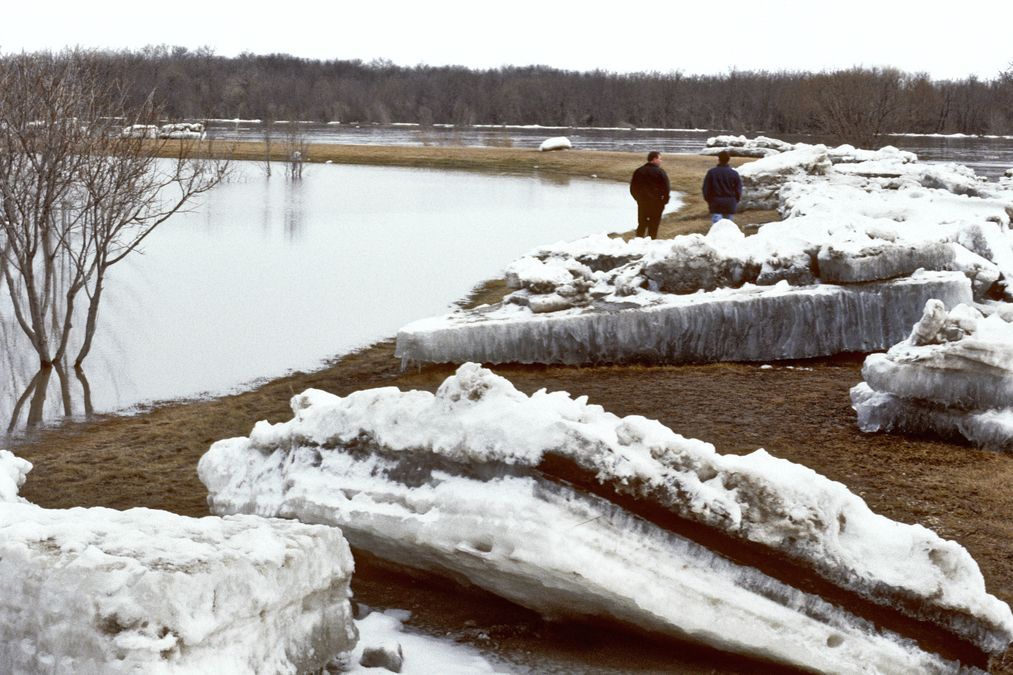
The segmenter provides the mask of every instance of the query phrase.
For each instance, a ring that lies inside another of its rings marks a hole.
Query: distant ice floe
[[[158,139],[184,139],[203,140],[206,136],[204,123],[175,123],[162,125],[132,125],[123,128],[122,133],[123,137]]]
[[[859,427],[865,432],[932,432],[947,438],[962,438],[981,448],[1013,452],[1013,323],[1013,307],[1003,304],[987,315],[979,308],[960,304],[948,312],[943,303],[933,300],[926,303],[922,319],[914,326],[909,338],[893,346],[885,353],[870,354],[862,369],[864,380],[851,390],[852,403],[857,413]]]
[[[716,155],[723,151],[732,156],[759,158],[766,157],[795,149],[793,145],[784,141],[763,136],[750,139],[744,136],[720,135],[706,139],[705,147],[700,154],[707,155]]]
[[[888,147],[875,151],[787,144],[759,138],[771,155],[740,167],[744,185],[743,208],[777,208],[782,218],[747,237],[731,221],[719,221],[706,235],[694,234],[657,241],[638,239],[627,242],[602,235],[541,247],[508,266],[504,274],[512,292],[502,303],[415,322],[399,331],[396,354],[405,362],[529,362],[590,363],[647,360],[673,363],[712,360],[764,360],[806,358],[839,352],[884,350],[906,337],[928,299],[937,298],[950,308],[960,304],[991,303],[1012,298],[1006,281],[1013,277],[1013,241],[1009,232],[1013,204],[1013,179],[992,184],[960,165],[921,165],[914,154]]]
[[[101,508],[50,510],[29,503],[16,494],[32,465],[0,449],[0,672],[46,675],[204,675],[217,672],[232,675],[308,674],[356,646],[357,635],[351,614],[349,582],[354,566],[348,545],[337,528],[249,516],[190,518],[148,509],[113,510]]]
[[[1002,652],[1013,637],[1013,617],[1008,606],[987,593],[979,568],[964,548],[920,526],[901,524],[876,514],[845,486],[760,450],[745,456],[719,455],[711,444],[679,436],[658,422],[635,416],[620,418],[565,392],[522,394],[506,380],[475,364],[465,364],[433,394],[389,387],[355,392],[343,398],[312,389],[292,398],[293,419],[281,424],[258,423],[249,437],[219,441],[201,458],[198,469],[214,513],[274,516],[339,526],[352,546],[407,567],[433,571],[472,583],[552,618],[605,616],[659,633],[822,673],[967,673],[987,667],[988,655]]]
[[[572,145],[569,139],[561,136],[548,138],[541,143],[539,149],[541,151],[546,151],[567,150],[572,148]]]

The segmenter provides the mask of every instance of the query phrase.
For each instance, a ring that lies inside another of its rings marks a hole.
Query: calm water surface
[[[254,381],[320,365],[325,359],[394,335],[401,326],[416,319],[446,313],[481,281],[499,276],[506,265],[538,245],[632,227],[636,213],[624,184],[592,180],[554,181],[459,172],[315,164],[301,181],[265,177],[254,164],[241,166],[233,180],[209,193],[197,211],[173,218],[146,240],[144,254],[125,259],[111,270],[93,350],[84,364],[96,411],[118,410],[146,401],[223,393]],[[0,366],[4,388],[0,411],[6,419],[38,364],[15,325],[0,326],[8,357]],[[59,398],[55,375],[47,405],[56,411]],[[76,412],[80,414],[80,392],[75,392]]]

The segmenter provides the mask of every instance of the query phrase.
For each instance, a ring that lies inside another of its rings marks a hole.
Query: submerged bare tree
[[[848,143],[861,148],[876,149],[881,136],[894,130],[890,125],[902,99],[902,88],[905,83],[905,76],[901,71],[891,68],[865,68],[856,66],[851,69],[822,73],[808,77],[802,84],[802,98],[808,105],[808,112],[816,130],[830,136],[840,143]]]
[[[13,315],[38,355],[40,372],[21,400],[34,391],[35,399],[44,399],[50,369],[55,368],[63,383],[65,406],[69,406],[65,367],[71,360],[82,378],[81,365],[90,351],[108,268],[134,251],[156,227],[223,178],[227,163],[210,159],[208,146],[198,141],[182,142],[154,139],[147,133],[126,133],[123,129],[152,129],[159,119],[159,109],[150,96],[141,106],[128,104],[126,79],[103,71],[104,62],[83,51],[25,54],[0,58],[0,266]],[[83,331],[74,332],[77,303],[88,305]],[[171,143],[179,143],[172,158],[159,160]],[[29,423],[38,422],[38,416],[30,414]]]

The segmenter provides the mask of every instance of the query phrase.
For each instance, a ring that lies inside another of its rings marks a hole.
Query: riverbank
[[[902,522],[919,523],[961,543],[980,564],[990,593],[1013,603],[1013,527],[1008,518],[1013,458],[927,438],[863,434],[857,427],[847,391],[861,380],[861,356],[842,357],[772,365],[723,363],[688,366],[627,366],[583,367],[505,365],[491,368],[528,394],[542,388],[567,391],[620,416],[635,414],[658,420],[683,435],[712,442],[720,452],[741,454],[763,447],[773,455],[806,465],[862,495],[874,510]],[[360,389],[383,386],[434,391],[455,367],[434,365],[401,373],[392,339],[338,358],[317,372],[292,374],[247,392],[212,400],[159,405],[130,417],[111,416],[44,429],[6,446],[35,465],[21,494],[30,501],[48,508],[91,506],[159,508],[189,516],[207,516],[206,491],[195,473],[197,462],[214,440],[249,434],[254,422],[290,420],[289,398],[311,386],[343,396]],[[526,611],[475,590],[440,581],[411,578],[360,555],[353,585],[357,600],[373,606],[413,610],[412,627],[472,643],[533,672],[590,673],[784,673],[789,671],[682,644],[656,643],[603,626],[547,625]],[[505,148],[390,148],[327,146],[327,155],[310,153],[312,160],[409,166],[428,157],[437,167],[515,173],[557,170],[562,175],[624,180],[645,158],[631,154],[570,151],[551,153]],[[662,236],[706,230],[710,223],[696,193],[712,157],[664,156],[674,189],[687,193],[687,207],[665,219]],[[741,224],[777,218],[775,213],[747,213],[738,219]],[[486,301],[500,291],[495,283],[485,286],[472,301]],[[993,673],[1013,673],[1013,657],[994,664]]]

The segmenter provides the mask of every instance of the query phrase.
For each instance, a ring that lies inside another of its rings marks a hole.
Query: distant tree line
[[[932,80],[925,73],[911,74],[891,68],[855,67],[834,72],[732,71],[719,75],[687,75],[679,71],[621,74],[604,71],[578,72],[535,66],[474,70],[457,66],[398,66],[386,60],[311,60],[282,54],[221,57],[208,47],[192,51],[182,47],[152,46],[138,51],[102,52],[92,56],[107,63],[110,76],[128,74],[139,106],[152,91],[165,113],[175,120],[210,118],[372,123],[411,122],[420,124],[585,126],[596,127],[693,128],[767,134],[817,133],[862,146],[871,145],[883,133],[1013,134],[1013,65],[993,79]]]

